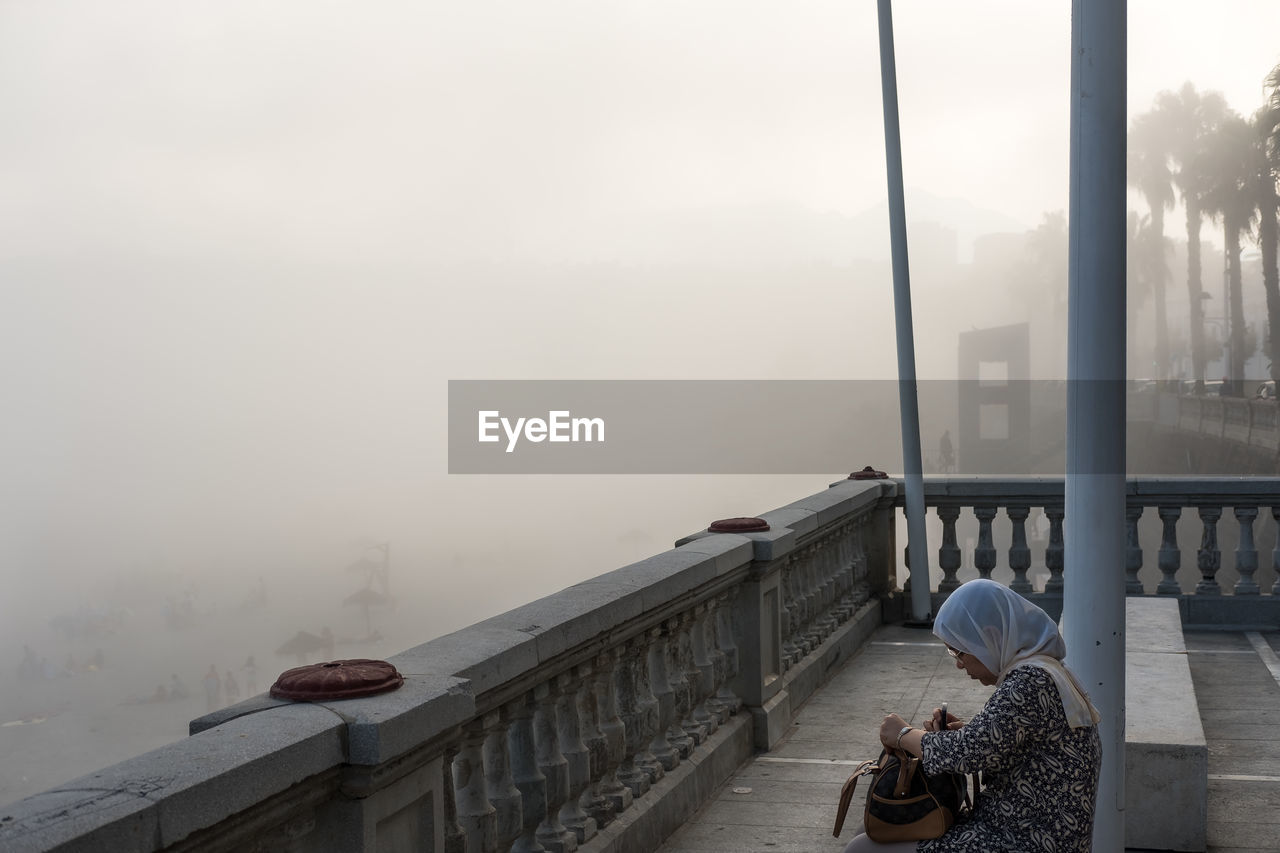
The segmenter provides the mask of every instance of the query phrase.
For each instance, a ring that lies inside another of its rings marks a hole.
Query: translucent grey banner
[[[896,474],[903,469],[897,381],[674,380],[453,380],[449,382],[449,472],[455,474],[810,474],[842,476],[867,465]],[[1062,475],[1064,469],[1067,381],[940,381],[918,382],[924,473],[1023,474]],[[1075,383],[1074,394],[1096,396],[1110,406],[1126,406],[1126,382]]]

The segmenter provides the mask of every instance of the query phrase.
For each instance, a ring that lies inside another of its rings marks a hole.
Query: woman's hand
[[[941,716],[943,712],[940,708],[935,708],[932,717],[923,723],[923,728],[928,732],[937,732],[942,730],[941,721]],[[947,712],[946,730],[957,730],[963,727],[964,723],[961,719]]]
[[[908,725],[902,717],[896,714],[891,714],[885,717],[880,728],[880,742],[887,748],[893,748],[897,746],[899,732]]]

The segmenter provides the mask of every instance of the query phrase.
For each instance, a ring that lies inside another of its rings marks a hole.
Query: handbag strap
[[[865,775],[878,771],[879,769],[874,760],[865,760],[857,766],[842,788],[833,835],[838,838],[841,831],[856,788],[858,779]]]
[[[894,789],[894,797],[899,799],[904,797],[909,793],[912,779],[915,774],[919,762],[918,758],[903,751],[894,749],[899,762],[899,773]]]

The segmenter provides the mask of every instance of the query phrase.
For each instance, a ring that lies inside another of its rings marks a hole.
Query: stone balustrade
[[[742,533],[695,532],[670,550],[402,652],[390,659],[406,681],[394,692],[357,699],[292,703],[259,696],[193,722],[189,738],[0,809],[0,849],[7,851],[437,850],[452,853],[655,850],[753,751],[770,749],[786,732],[797,708],[882,620],[898,618],[907,599],[895,590],[901,498],[899,482],[849,480],[761,516],[769,529]],[[1280,480],[1139,477],[1128,482],[1129,549],[1122,570],[1129,593],[1178,602],[1183,623],[1270,624],[1280,621],[1280,583],[1259,583],[1256,527],[1280,520]],[[1065,575],[1062,478],[927,478],[925,492],[939,568],[935,605],[968,576],[996,577],[1054,612],[1060,608]],[[1271,547],[1271,565],[1280,571],[1280,547]],[[1193,583],[1177,575],[1195,566]]]
[[[850,481],[764,515],[770,529],[742,534],[698,532],[664,552],[390,657],[406,681],[394,692],[361,698],[298,703],[260,696],[192,722],[190,738],[0,809],[0,850],[17,851],[290,850],[432,850],[462,853],[653,849],[701,804],[755,749],[769,749],[791,723],[791,709],[816,689],[834,665],[847,658],[882,618],[873,594],[892,589],[893,481]]]
[[[1124,570],[1127,595],[1180,596],[1184,624],[1272,625],[1280,615],[1280,579],[1263,589],[1256,579],[1260,561],[1254,532],[1260,517],[1280,525],[1280,480],[1268,478],[1228,479],[1199,477],[1169,478],[1143,477],[1128,479],[1126,504],[1127,550]],[[1009,587],[1041,602],[1049,611],[1057,613],[1064,582],[1064,514],[1064,479],[1058,478],[926,477],[924,489],[926,508],[933,512],[942,529],[936,560],[942,575],[936,586],[937,599],[959,586],[961,565],[970,564],[974,576],[991,578],[998,565],[1012,572]],[[1029,541],[1028,518],[1043,513],[1045,530],[1035,563]],[[1224,568],[1220,533],[1229,533],[1232,582],[1226,587],[1218,579]],[[1185,590],[1178,571],[1193,565],[1197,573],[1192,590]],[[1280,543],[1270,552],[1270,564],[1280,578]],[[996,549],[994,533],[997,525],[1005,525],[1004,547]],[[1154,564],[1160,577],[1140,577],[1141,569]],[[960,530],[966,524],[964,540],[974,543],[971,549],[962,553]],[[1028,576],[1031,571],[1044,576],[1043,585],[1036,587]],[[1252,401],[1221,401],[1246,404]]]

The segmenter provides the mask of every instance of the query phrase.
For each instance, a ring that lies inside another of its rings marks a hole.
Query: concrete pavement
[[[661,849],[662,853],[814,853],[821,850],[836,853],[861,829],[862,782],[839,840],[831,835],[839,789],[855,764],[879,754],[877,727],[885,713],[898,712],[917,724],[943,700],[958,716],[971,716],[991,692],[960,672],[929,632],[896,626],[884,626],[801,710],[782,744],[746,764],[701,812],[681,827]],[[1186,634],[1188,654],[1209,750],[1208,850],[1212,853],[1277,853],[1280,849],[1280,703],[1280,633],[1211,632]],[[1142,723],[1130,718],[1130,728]]]

